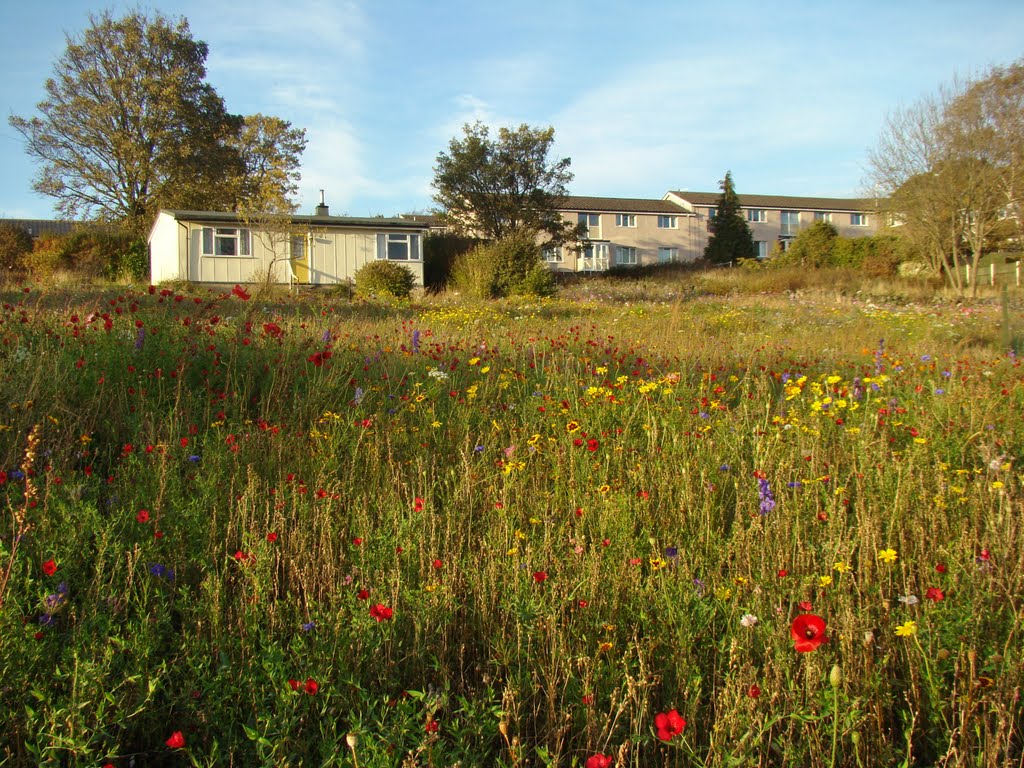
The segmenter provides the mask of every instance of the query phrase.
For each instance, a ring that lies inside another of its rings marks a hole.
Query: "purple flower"
[[[314,621],[310,621],[307,623],[303,623],[301,626],[303,631],[308,633],[313,631],[316,626]]]
[[[759,515],[764,516],[771,512],[775,508],[776,503],[768,482],[766,478],[759,478]]]
[[[413,331],[412,336],[412,353],[419,353],[420,339],[420,332],[418,329]]]

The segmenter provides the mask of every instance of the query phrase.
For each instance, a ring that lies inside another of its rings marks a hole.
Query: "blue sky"
[[[429,210],[433,162],[465,122],[479,119],[493,127],[525,123],[556,128],[556,156],[572,158],[573,195],[659,198],[670,188],[713,192],[728,169],[741,193],[848,197],[864,192],[865,159],[888,113],[952,81],[1024,57],[1024,4],[1016,0],[809,2],[701,2],[642,0],[611,2],[415,0],[248,0],[244,4],[183,0],[172,5],[145,5],[189,20],[194,37],[209,43],[208,78],[232,112],[274,114],[308,130],[299,209],[310,213],[323,187],[332,213],[359,216]],[[34,3],[6,3],[0,33],[0,106],[9,114],[31,116],[66,39],[87,26],[90,11],[127,12],[138,4],[93,5],[75,0],[38,0]],[[0,217],[47,218],[53,215],[52,201],[31,191],[35,167],[25,155],[20,136],[4,122],[0,128]]]

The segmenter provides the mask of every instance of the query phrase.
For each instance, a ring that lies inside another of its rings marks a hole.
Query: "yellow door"
[[[309,284],[309,250],[307,240],[305,236],[294,236],[291,240],[291,269],[293,278],[296,283],[305,284]]]

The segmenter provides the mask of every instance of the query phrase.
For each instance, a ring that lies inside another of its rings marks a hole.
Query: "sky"
[[[435,160],[467,122],[481,121],[493,129],[526,125],[555,128],[554,157],[571,157],[571,195],[660,199],[669,190],[714,191],[730,169],[738,193],[847,197],[867,194],[867,153],[876,143],[888,114],[938,92],[942,86],[1024,58],[1024,4],[1016,0],[866,0],[851,2],[636,0],[632,2],[535,0],[500,3],[493,0],[248,0],[244,4],[202,0],[140,6],[188,21],[194,38],[208,43],[207,78],[234,114],[274,114],[307,131],[299,201],[300,212],[311,213],[322,188],[333,215],[369,216],[430,211],[434,206],[431,185]],[[89,16],[109,9],[117,17],[140,7],[137,2],[101,5],[77,0],[4,1],[0,29],[0,106],[9,115],[31,117],[66,43],[89,25]],[[26,156],[22,137],[4,121],[0,127],[0,218],[53,218],[53,201],[31,190],[38,167]]]

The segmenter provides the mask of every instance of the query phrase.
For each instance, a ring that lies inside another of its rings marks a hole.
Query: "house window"
[[[616,214],[616,227],[636,227],[636,216],[633,214]]]
[[[296,236],[292,236],[290,240],[290,250],[291,258],[295,260],[301,260],[305,258],[306,254],[306,237],[301,235]]]
[[[543,256],[545,261],[551,263],[561,263],[563,259],[562,251],[561,247],[556,246],[543,249]]]
[[[202,232],[202,256],[232,257],[249,257],[251,253],[250,233],[248,229],[236,228],[219,228],[203,227]]]
[[[832,220],[832,212],[815,212],[814,216],[814,220],[817,222],[821,221],[830,223]]]
[[[707,211],[707,215],[708,219],[714,219],[717,215],[717,208],[709,208]]]
[[[747,220],[750,222],[760,222],[762,223],[767,221],[766,212],[764,209],[747,209]]]
[[[862,213],[851,213],[851,225],[856,226],[867,226],[867,215]]]
[[[415,234],[377,233],[377,259],[382,259],[399,261],[420,260],[419,235]]]
[[[658,252],[658,261],[663,264],[668,263],[674,263],[678,261],[678,248],[672,247],[659,247]]]
[[[616,248],[616,265],[637,265],[637,249],[634,247],[623,247],[621,246]]]
[[[581,225],[583,237],[600,237],[600,215],[593,213],[578,213],[578,224]]]
[[[768,256],[768,241],[754,241],[755,251],[755,257],[759,260],[765,260]]]
[[[677,229],[677,217],[670,215],[658,215],[658,228],[669,229]]]
[[[781,225],[780,229],[782,235],[795,235],[799,229],[800,217],[800,212],[796,211],[782,211],[780,221]]]

